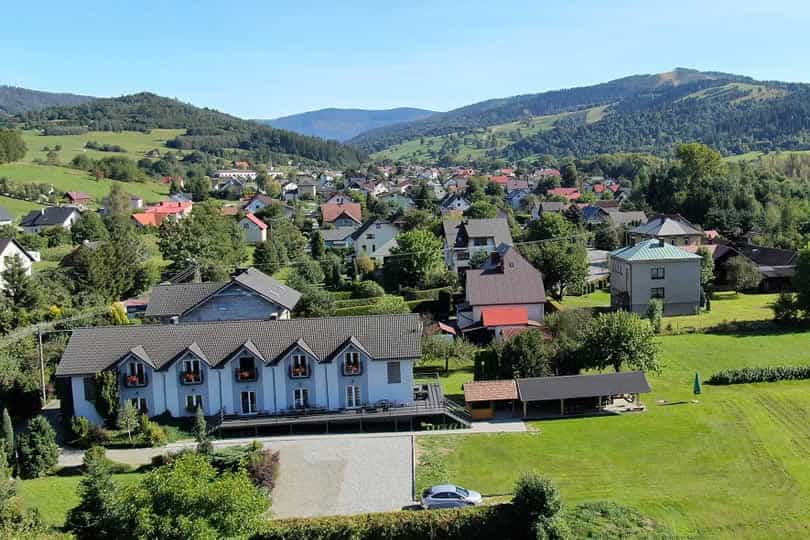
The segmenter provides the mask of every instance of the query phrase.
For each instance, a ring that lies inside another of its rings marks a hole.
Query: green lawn
[[[26,504],[38,508],[45,523],[50,526],[58,528],[63,526],[66,514],[72,508],[77,505],[79,498],[77,492],[78,485],[82,477],[77,475],[69,476],[51,476],[30,480],[25,480],[18,483],[18,494]],[[113,475],[114,480],[122,485],[134,483],[141,477],[142,473],[133,472]]]
[[[25,161],[45,160],[48,152],[43,148],[47,146],[53,150],[58,144],[62,148],[58,153],[60,162],[68,162],[77,155],[84,154],[94,159],[117,155],[125,155],[135,160],[142,158],[145,153],[153,149],[158,149],[162,154],[169,149],[165,146],[165,142],[185,132],[185,129],[153,129],[150,133],[134,132],[130,131],[118,132],[98,131],[80,135],[50,136],[40,135],[38,131],[23,131],[23,137],[28,149]],[[83,148],[87,141],[95,141],[102,144],[118,145],[126,149],[125,153],[105,152]]]
[[[733,292],[719,292],[714,295],[711,305],[711,311],[704,311],[697,315],[670,317],[664,317],[662,327],[664,333],[675,333],[687,331],[699,331],[711,328],[723,323],[747,321],[773,320],[773,312],[769,306],[777,299],[778,294],[737,294]],[[566,296],[561,304],[563,309],[570,309],[604,307],[610,307],[610,293],[602,290],[583,296]]]
[[[17,183],[43,183],[52,184],[57,191],[81,191],[89,194],[99,200],[108,194],[113,183],[119,183],[123,190],[130,194],[142,197],[146,202],[156,202],[166,197],[169,191],[168,186],[154,182],[119,182],[106,179],[98,181],[86,172],[64,167],[32,164],[32,163],[15,162],[15,163],[0,165],[0,176],[4,176]]]
[[[630,415],[532,422],[530,433],[486,435],[424,436],[418,438],[424,461],[418,469],[418,488],[438,480],[452,481],[487,494],[508,494],[520,473],[532,470],[548,476],[558,484],[569,504],[606,498],[635,507],[675,529],[679,535],[714,538],[793,538],[810,536],[810,467],[806,464],[810,446],[810,381],[717,387],[706,385],[697,405],[692,403],[692,379],[696,370],[705,378],[718,369],[729,367],[810,364],[810,332],[739,335],[694,334],[662,337],[664,371],[649,378],[654,393],[642,397],[649,411]],[[656,405],[656,400],[666,400],[673,405]]]
[[[18,219],[33,210],[42,208],[42,205],[23,200],[0,196],[0,206],[7,210],[13,218]]]

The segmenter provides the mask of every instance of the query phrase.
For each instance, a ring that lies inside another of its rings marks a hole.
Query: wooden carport
[[[474,420],[484,420],[494,418],[496,406],[505,404],[511,407],[514,415],[515,405],[518,399],[518,393],[516,384],[514,380],[492,380],[488,381],[479,381],[463,384],[466,408]]]

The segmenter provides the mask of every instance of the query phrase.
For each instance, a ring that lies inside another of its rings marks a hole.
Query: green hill
[[[364,157],[361,151],[333,141],[327,141],[265,126],[210,109],[196,107],[190,104],[148,93],[141,93],[117,98],[100,99],[74,106],[56,107],[23,113],[14,117],[14,121],[26,128],[43,130],[46,135],[82,134],[88,131],[133,131],[148,132],[153,129],[183,129],[187,131],[166,142],[169,147],[185,150],[196,150],[218,156],[226,149],[237,149],[245,153],[245,157],[259,162],[284,161],[290,157],[301,160],[326,163],[338,166],[358,164]]]
[[[48,107],[71,105],[75,105],[87,102],[96,98],[68,93],[57,93],[40,91],[11,86],[2,85],[0,88],[0,117],[4,114],[13,115],[29,111],[38,110]]]
[[[647,152],[667,156],[677,142],[698,140],[716,148],[726,155],[777,150],[810,150],[810,85],[778,82],[760,82],[747,77],[715,72],[702,72],[680,68],[673,71],[654,75],[636,75],[597,85],[486,101],[412,122],[385,127],[364,133],[348,142],[375,153],[374,158],[388,159],[411,158],[429,162],[449,164],[482,158],[504,158],[513,160],[547,154],[584,156],[612,152]]]

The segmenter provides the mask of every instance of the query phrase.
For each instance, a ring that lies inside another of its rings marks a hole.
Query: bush
[[[791,323],[801,319],[801,310],[795,295],[790,293],[782,292],[771,306],[774,313],[774,320],[781,323]]]
[[[707,381],[708,384],[721,385],[742,384],[766,382],[774,382],[788,380],[801,380],[810,379],[810,366],[778,366],[774,367],[759,368],[755,367],[722,370],[712,375]]]
[[[649,301],[647,312],[647,316],[654,331],[657,335],[661,332],[661,328],[663,312],[663,303],[660,299],[654,298]]]
[[[385,294],[383,287],[374,281],[367,280],[365,281],[361,281],[355,284],[353,288],[353,297],[362,299],[371,298],[383,297]]]
[[[147,423],[141,425],[141,434],[145,443],[153,447],[163,446],[167,443],[168,439],[166,432],[162,426],[155,422],[149,421],[147,418]]]
[[[247,468],[248,473],[256,486],[266,489],[269,494],[273,490],[278,473],[279,461],[279,452],[268,449],[264,449],[250,456]]]
[[[55,431],[45,417],[37,416],[29,420],[27,430],[19,437],[18,450],[20,474],[23,478],[34,478],[49,473],[58,461],[59,449],[57,445]]]
[[[72,433],[75,438],[73,442],[76,446],[83,448],[89,448],[95,445],[104,445],[110,442],[110,433],[100,425],[95,424],[85,417],[72,417],[70,426]]]
[[[562,499],[560,493],[551,481],[534,474],[524,474],[517,482],[515,493],[512,501],[519,519],[531,529],[534,528],[538,538],[558,538],[555,536],[540,536],[540,526],[545,528],[562,509]],[[527,534],[532,531],[526,531]]]

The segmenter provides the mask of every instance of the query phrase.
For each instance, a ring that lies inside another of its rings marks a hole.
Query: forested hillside
[[[65,93],[56,93],[33,90],[11,86],[4,85],[0,87],[0,117],[4,114],[11,115],[22,113],[29,111],[42,109],[47,107],[60,106],[75,105],[87,102],[96,98],[87,96]]]
[[[436,112],[423,109],[404,107],[384,110],[346,109],[330,108],[282,117],[271,120],[256,120],[260,123],[306,135],[319,137],[330,140],[345,141],[366,131],[377,128],[401,122],[408,122],[428,117]]]
[[[637,96],[686,85],[702,83],[705,87],[733,82],[748,82],[749,78],[727,74],[680,69],[661,74],[631,76],[592,86],[568,89],[489,100],[467,106],[444,113],[439,113],[420,121],[398,124],[370,131],[348,141],[372,153],[406,140],[420,137],[443,135],[461,130],[487,127],[537,116],[545,116],[567,111],[574,111],[617,102],[633,96]]]
[[[168,141],[167,145],[177,149],[196,150],[219,156],[225,149],[237,148],[249,152],[256,161],[268,162],[276,158],[290,156],[342,166],[358,164],[363,156],[361,151],[332,141],[327,141],[261,125],[252,121],[240,119],[214,110],[195,106],[149,93],[141,93],[117,98],[101,99],[75,106],[50,108],[21,114],[14,119],[28,127],[43,130],[47,134],[69,134],[84,131],[146,131],[157,128],[186,129],[186,133]]]
[[[543,155],[564,156],[582,156],[618,152],[648,152],[663,156],[671,155],[677,142],[700,141],[728,156],[755,151],[810,149],[810,85],[775,82],[760,82],[741,76],[678,69],[670,73],[630,77],[596,86],[488,101],[437,115],[425,120],[373,130],[350,141],[377,154],[378,159],[403,159],[446,164],[501,158],[517,160]]]

